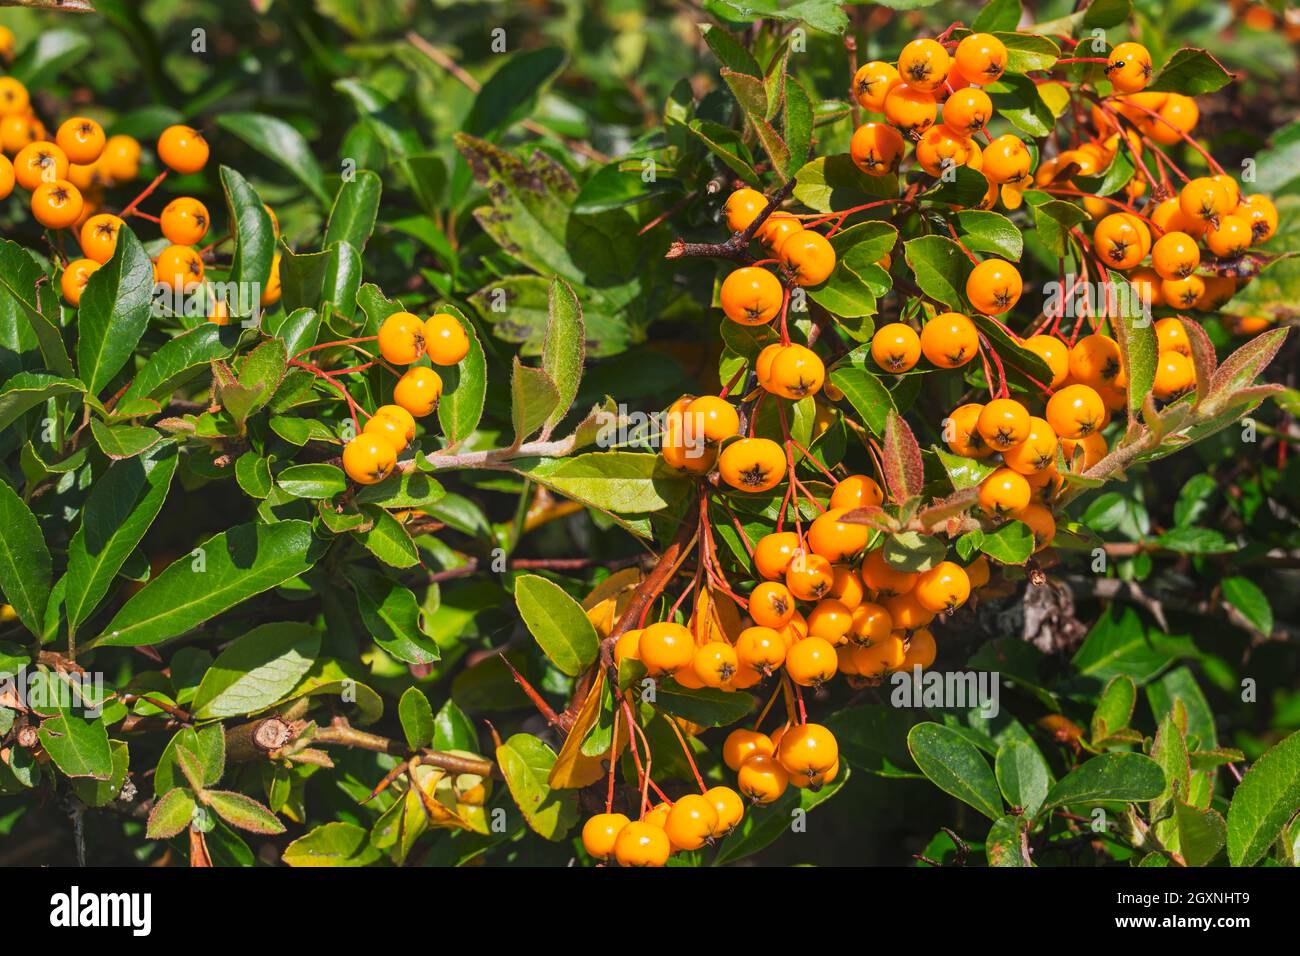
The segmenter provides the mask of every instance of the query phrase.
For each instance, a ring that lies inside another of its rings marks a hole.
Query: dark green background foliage
[[[15,67],[47,122],[84,108],[148,145],[168,123],[203,127],[214,149],[208,169],[159,193],[200,195],[216,215],[215,238],[239,218],[238,273],[264,278],[273,248],[265,201],[282,224],[284,297],[262,340],[191,319],[147,322],[97,279],[66,334],[57,304],[32,291],[50,251],[20,202],[0,203],[0,458],[0,527],[26,593],[5,595],[19,616],[0,624],[0,671],[67,646],[70,629],[109,687],[232,725],[269,708],[302,707],[323,727],[335,713],[396,742],[485,755],[504,764],[486,808],[505,810],[506,833],[428,831],[420,807],[393,790],[361,803],[399,759],[359,748],[328,747],[334,767],[237,763],[210,729],[162,730],[169,716],[148,700],[113,701],[100,722],[61,712],[42,714],[43,767],[12,745],[0,768],[0,863],[75,862],[77,822],[91,863],[185,862],[191,844],[179,834],[199,802],[214,863],[302,862],[309,849],[359,862],[561,864],[581,853],[572,824],[600,807],[587,793],[550,794],[526,821],[516,805],[559,747],[497,652],[561,711],[595,644],[565,626],[574,647],[538,646],[516,609],[521,571],[489,569],[498,548],[513,561],[585,557],[590,566],[541,573],[579,601],[683,511],[687,490],[630,450],[620,466],[622,502],[581,468],[534,459],[495,470],[417,470],[402,488],[364,492],[340,513],[325,505],[343,490],[336,438],[347,411],[284,361],[314,342],[372,333],[391,311],[454,310],[476,334],[471,357],[449,379],[436,430],[465,453],[508,446],[520,417],[507,386],[519,357],[560,386],[527,431],[562,438],[607,397],[646,412],[717,384],[754,343],[720,336],[713,290],[725,268],[711,259],[664,260],[671,239],[721,240],[718,210],[737,176],[751,180],[762,150],[740,138],[741,109],[718,69],[768,61],[798,36],[786,67],[812,109],[804,132],[820,157],[847,150],[849,65],[843,36],[856,37],[858,61],[892,58],[908,39],[978,15],[975,3],[706,2],[699,8],[640,0],[433,4],[411,0],[96,0],[97,18],[0,9],[21,50]],[[776,840],[796,793],[724,846],[716,861],[831,864],[1004,861],[1021,836],[1007,808],[1107,803],[1117,821],[1137,801],[1182,839],[1189,862],[1295,862],[1300,781],[1300,468],[1295,335],[1262,377],[1285,386],[1254,412],[1254,444],[1237,424],[1078,499],[1048,586],[1028,588],[1021,573],[941,628],[937,668],[998,668],[1009,680],[1000,717],[890,709],[885,688],[858,693],[838,682],[811,705],[838,735],[851,774],[804,805],[832,796],[800,836]],[[1249,29],[1222,3],[1134,0],[1130,19],[1158,65],[1183,46],[1206,48],[1243,79],[1201,98],[1200,138],[1230,171],[1250,157],[1283,216],[1274,249],[1295,249],[1300,238],[1300,136],[1296,52],[1280,30]],[[1283,261],[1246,289],[1232,308],[1295,322],[1300,272]],[[1214,783],[1213,809],[1227,817],[1231,772],[1286,739],[1264,765],[1272,790],[1227,824],[1188,805]],[[1097,852],[1058,829],[1034,834],[1036,863],[1133,862],[1144,854],[1119,837]],[[954,394],[895,394],[928,448]],[[657,779],[690,778],[663,720],[650,725]],[[584,339],[587,365],[579,383],[544,346],[548,332]],[[139,228],[114,260],[126,273],[159,247],[154,232]],[[1026,275],[1053,275],[1056,260],[1034,231],[1025,236]],[[368,408],[385,400],[392,381],[375,369],[350,382]],[[209,412],[208,362],[230,360],[219,416]],[[1096,0],[1094,17],[1112,29],[1131,12],[1128,0]],[[1069,3],[1026,4],[1025,24],[1069,17]],[[1017,4],[998,0],[983,15],[996,28],[1013,28]],[[708,731],[704,772],[719,783],[721,731]],[[1238,343],[1214,316],[1204,320],[1221,357]],[[379,506],[425,512],[410,535]],[[132,353],[95,361],[96,347],[134,337]],[[1093,757],[1062,736],[1060,715],[1076,724]],[[16,713],[0,706],[0,735],[11,735]],[[734,38],[704,43],[701,22]],[[203,543],[207,570],[193,571],[190,554]],[[1144,736],[1165,775],[1138,754]],[[116,209],[135,194],[126,188],[105,198]],[[1091,567],[1094,546],[1108,554],[1104,572]],[[869,467],[856,442],[844,460]],[[1042,32],[1084,30],[1078,18]],[[496,752],[486,722],[507,742]]]

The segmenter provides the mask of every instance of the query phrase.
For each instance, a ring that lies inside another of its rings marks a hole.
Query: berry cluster
[[[373,484],[383,480],[392,472],[398,457],[415,438],[415,419],[432,415],[442,395],[443,383],[437,372],[428,366],[414,365],[401,374],[393,389],[393,403],[379,407],[362,428],[344,447],[342,461],[346,474],[360,485]],[[437,313],[423,321],[411,313],[403,311],[388,316],[379,329],[377,343],[382,359],[396,365],[411,365],[426,354],[434,365],[449,366],[458,364],[469,352],[469,337],[458,320],[448,313]]]

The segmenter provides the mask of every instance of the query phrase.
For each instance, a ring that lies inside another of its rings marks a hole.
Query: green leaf
[[[44,29],[35,32],[31,40],[13,62],[9,72],[30,89],[40,89],[54,80],[60,73],[88,55],[95,48],[89,34],[80,30],[66,29]]]
[[[267,524],[242,524],[212,537],[197,549],[200,554],[187,556],[171,564],[127,602],[93,643],[108,646],[150,646],[181,634],[245,600],[288,581],[311,568],[324,549],[313,536],[309,521],[287,520]]]
[[[846,399],[870,431],[877,436],[883,435],[889,414],[896,411],[891,393],[874,373],[856,364],[832,369],[830,375],[831,383],[842,391]]]
[[[1014,31],[1019,23],[1022,12],[1020,0],[993,0],[981,9],[972,22],[971,29],[977,32]]]
[[[1126,675],[1120,675],[1111,679],[1104,689],[1092,716],[1091,725],[1091,738],[1094,743],[1101,741],[1121,730],[1129,726],[1136,700],[1136,686],[1131,678]]]
[[[0,480],[0,528],[5,529],[0,536],[0,590],[26,628],[35,635],[43,634],[43,620],[51,588],[52,572],[51,557],[39,524],[29,508],[7,482]]]
[[[914,435],[904,419],[896,411],[890,410],[887,415],[885,431],[882,441],[882,465],[890,500],[898,505],[921,493],[924,478],[921,452]]]
[[[978,486],[990,474],[999,466],[980,459],[967,458],[950,453],[936,446],[932,449],[943,465],[955,490],[959,491]]]
[[[1012,520],[1005,523],[994,531],[985,532],[980,543],[980,550],[1003,565],[1024,565],[1033,554],[1034,544],[1034,536],[1032,530],[1022,522]]]
[[[1300,806],[1300,732],[1293,732],[1254,762],[1234,791],[1227,818],[1227,840],[1229,860],[1233,866],[1250,866],[1259,861],[1277,839],[1283,827]]]
[[[230,267],[229,281],[240,285],[241,289],[252,289],[257,291],[238,296],[236,301],[228,301],[232,316],[248,315],[258,308],[262,293],[270,275],[276,241],[271,217],[257,193],[239,173],[229,167],[221,166],[219,173],[229,213],[229,219],[235,246]]]
[[[90,429],[96,443],[106,456],[114,460],[130,459],[140,455],[157,445],[162,439],[162,435],[155,429],[143,426],[109,426],[93,418],[90,422]]]
[[[240,331],[234,326],[219,326],[206,322],[167,341],[154,352],[133,380],[123,397],[124,402],[147,398],[160,400],[168,396],[200,372],[209,368],[211,362],[227,358],[232,354]]]
[[[457,366],[438,369],[444,383],[444,391],[438,406],[438,419],[449,445],[456,446],[472,434],[479,424],[484,408],[487,385],[486,360],[474,326],[459,309],[443,303],[437,310],[451,315],[459,321],[466,333],[469,343],[469,352]]]
[[[837,779],[817,790],[789,787],[784,795],[771,805],[748,807],[743,820],[722,843],[711,865],[721,867],[758,852],[773,843],[790,830],[793,812],[798,809],[807,814],[842,790],[848,779],[849,774],[846,766]]]
[[[425,664],[437,661],[440,656],[438,645],[422,632],[420,607],[412,591],[380,574],[373,573],[365,574],[354,571],[351,575],[355,588],[358,610],[367,629],[380,647],[392,657],[410,664]]]
[[[868,176],[855,165],[848,154],[836,154],[817,158],[802,166],[795,174],[798,182],[793,191],[794,198],[815,211],[827,213],[835,209],[842,209],[865,204],[874,200],[897,197],[898,181],[895,175]]]
[[[1033,71],[1051,69],[1060,55],[1060,47],[1045,36],[1018,32],[994,31],[994,35],[1005,45],[1008,54],[1006,68],[1006,73],[1021,74]]]
[[[382,181],[378,174],[369,170],[360,170],[354,177],[341,183],[330,213],[322,246],[327,247],[336,242],[346,242],[359,251],[363,251],[373,231],[377,217],[382,191]]]
[[[399,701],[398,714],[409,749],[415,751],[431,744],[435,731],[435,718],[430,702],[424,692],[417,687],[411,686],[405,691]]]
[[[260,803],[243,794],[229,791],[211,790],[205,792],[205,802],[223,819],[232,825],[244,830],[265,835],[273,835],[285,832],[285,828],[274,813]]]
[[[543,651],[562,672],[574,677],[594,661],[598,650],[599,640],[594,628],[581,605],[552,581],[537,575],[522,575],[515,582],[514,595],[516,604],[525,624]]]
[[[103,266],[92,274],[84,290],[78,311],[77,363],[81,379],[91,394],[98,394],[122,368],[132,355],[149,321],[154,278],[153,264],[130,228],[123,227],[119,232],[114,254]]]
[[[754,707],[754,698],[748,693],[727,692],[714,688],[686,689],[672,681],[661,681],[657,687],[655,702],[657,708],[666,713],[674,715],[703,726],[725,726],[745,717]]]
[[[0,289],[26,318],[35,335],[48,371],[63,377],[72,378],[75,374],[58,320],[60,312],[57,296],[42,269],[27,250],[11,240],[0,238]],[[50,290],[47,297],[42,293],[43,289]],[[46,312],[53,312],[53,317]]]
[[[1127,802],[1147,801],[1157,798],[1165,788],[1165,776],[1159,764],[1145,755],[1134,753],[1110,753],[1092,758],[1074,769],[1052,787],[1037,815],[1039,817],[1059,807],[1089,804],[1108,801]]]
[[[1054,199],[1032,205],[1035,227],[1039,238],[1050,253],[1057,258],[1066,256],[1070,248],[1069,230],[1088,220],[1087,212],[1080,206],[1063,200]]]
[[[1023,240],[1020,228],[1013,224],[1006,216],[992,211],[964,210],[956,214],[965,245],[971,250],[992,253],[1010,261],[1019,261],[1023,250]]]
[[[1108,269],[1110,288],[1106,293],[1108,302],[1115,295],[1119,300],[1111,310],[1110,323],[1121,353],[1121,361],[1127,376],[1127,399],[1130,415],[1137,418],[1154,384],[1158,353],[1157,339],[1149,314],[1144,314],[1141,304],[1124,275]]]
[[[424,508],[436,503],[445,496],[446,492],[442,485],[429,475],[412,470],[394,473],[384,480],[373,485],[361,486],[354,499],[360,504],[376,504],[386,509],[399,508]]]
[[[930,235],[904,242],[905,258],[916,279],[917,284],[924,293],[954,310],[962,311],[966,281],[973,267],[969,259],[958,244],[951,239],[936,235]]]
[[[80,524],[69,545],[64,604],[69,626],[73,629],[87,619],[107,593],[116,576],[156,519],[166,498],[179,461],[176,445],[167,444],[145,455],[115,463],[93,484],[82,511]]]
[[[342,469],[337,466],[325,463],[308,463],[310,464],[293,465],[280,472],[276,477],[276,484],[288,494],[294,497],[312,499],[328,499],[347,490],[347,479]]]
[[[579,819],[577,790],[552,790],[547,782],[557,756],[544,742],[529,734],[519,733],[512,736],[496,749],[496,762],[516,803],[522,812],[530,828],[547,840],[562,840]]]
[[[367,504],[360,507],[370,522],[370,527],[353,531],[353,536],[380,561],[392,567],[399,568],[412,567],[419,563],[419,556],[415,545],[406,529],[393,515],[379,505]]]
[[[86,392],[85,386],[77,379],[65,378],[41,372],[20,371],[7,379],[0,387],[0,430],[5,429],[27,411],[51,399],[63,395]]]
[[[303,307],[289,312],[281,310],[269,317],[266,322],[266,331],[284,342],[287,356],[292,357],[316,344],[321,326],[321,317],[312,309]]]
[[[93,778],[75,778],[71,779],[72,788],[82,802],[92,807],[104,807],[119,798],[129,766],[129,756],[128,745],[125,741],[109,740],[112,758],[112,772],[108,780],[97,780]]]
[[[759,78],[763,77],[763,72],[758,62],[745,46],[725,30],[708,23],[701,23],[700,28],[707,45],[721,64],[733,71]]]
[[[472,721],[450,697],[436,714],[432,743],[433,748],[440,750],[464,750],[477,753],[479,745],[477,732]]]
[[[1146,89],[1150,91],[1175,92],[1190,96],[1214,92],[1231,82],[1232,76],[1213,55],[1202,49],[1194,48],[1183,48],[1176,51],[1160,70]]]
[[[1030,859],[1027,839],[1030,820],[1024,816],[1006,815],[993,822],[985,842],[985,851],[990,867],[1028,867],[1033,865]]]
[[[997,780],[984,757],[974,745],[952,728],[932,722],[916,724],[908,733],[907,745],[913,759],[926,777],[943,791],[968,804],[992,820],[998,820],[1003,814],[1003,805]]]
[[[215,121],[221,129],[234,135],[274,162],[279,164],[306,186],[324,206],[330,201],[324,185],[323,174],[316,160],[316,154],[307,141],[293,126],[273,116],[247,112],[221,112]]]
[[[907,572],[917,572],[929,570],[945,559],[947,548],[946,543],[933,536],[913,531],[906,531],[886,536],[882,551],[883,558],[890,567]]]
[[[576,396],[581,379],[585,354],[585,334],[580,303],[570,286],[557,276],[550,286],[549,316],[542,354],[542,367],[557,390],[556,406],[545,422],[547,432],[554,428],[569,411]]]
[[[1009,740],[998,749],[995,761],[995,775],[1002,792],[1009,804],[1023,809],[1024,813],[1031,817],[1036,814],[1046,797],[1051,784],[1051,774],[1044,757],[1035,743],[1028,739]]]
[[[1154,677],[1176,659],[1194,655],[1197,649],[1185,636],[1168,635],[1147,626],[1133,608],[1113,605],[1097,619],[1074,658],[1072,664],[1081,673],[1104,681],[1123,673],[1140,685]]]
[[[250,715],[273,705],[293,689],[310,668],[320,649],[321,634],[309,625],[286,621],[261,625],[238,638],[222,651],[204,674],[192,705],[194,714],[201,720]]]
[[[1217,810],[1197,808],[1180,799],[1175,801],[1174,812],[1180,854],[1189,867],[1207,866],[1225,845],[1227,826],[1223,817]]]
[[[659,456],[632,452],[594,452],[565,459],[546,459],[524,469],[525,474],[554,491],[595,508],[615,514],[628,514],[652,512],[664,509],[681,498],[689,484],[676,476],[666,475],[658,468]]]
[[[556,386],[545,370],[522,365],[517,355],[514,359],[511,388],[512,406],[512,419],[516,447],[533,434],[557,409],[560,395]]]
[[[355,311],[362,273],[360,254],[350,243],[341,241],[332,244],[322,252],[302,254],[282,252],[281,275],[283,292],[282,303],[284,309],[292,311],[305,307],[315,309],[327,323],[335,312],[350,320]]]
[[[1039,93],[1035,82],[1008,67],[1007,73],[986,87],[996,114],[1004,118],[1019,130],[1035,138],[1049,135],[1055,127],[1056,118]],[[1009,64],[1013,56],[1009,49]]]
[[[110,780],[113,770],[113,759],[103,719],[88,717],[80,703],[77,707],[62,708],[41,722],[38,733],[39,740],[46,753],[62,773],[69,777],[88,777],[103,781]]]
[[[146,835],[149,839],[167,839],[177,835],[189,826],[197,805],[191,792],[183,788],[175,788],[164,794],[155,804],[148,817]]]
[[[241,425],[252,414],[267,404],[285,377],[288,358],[285,341],[267,338],[243,357],[236,376],[232,379],[228,370],[216,376],[219,399],[233,419]]]
[[[1268,597],[1260,587],[1248,578],[1241,576],[1233,576],[1222,580],[1221,584],[1225,601],[1239,612],[1251,626],[1265,636],[1273,634],[1274,616]]]
[[[383,857],[382,850],[370,844],[368,830],[348,822],[331,822],[317,827],[289,844],[282,855],[283,862],[292,867],[355,867],[366,866],[377,862]]]
[[[461,128],[470,135],[490,138],[512,127],[532,114],[538,97],[565,66],[567,55],[562,48],[552,46],[518,52],[507,58],[479,90]]]
[[[202,783],[204,787],[215,785],[223,776],[225,769],[225,739],[223,726],[217,722],[198,729],[186,727],[178,731],[168,743],[158,761],[153,780],[154,795],[162,795],[175,787],[184,785],[185,779],[178,773],[180,769],[178,755],[182,748],[197,758],[202,769]]]

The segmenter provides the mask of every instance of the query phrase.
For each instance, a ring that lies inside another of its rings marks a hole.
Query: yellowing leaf
[[[581,747],[583,741],[598,719],[606,680],[606,674],[601,669],[592,685],[581,707],[551,771],[548,780],[549,786],[554,789],[574,789],[588,786],[601,778],[608,771],[603,763],[608,757],[609,751],[599,755],[589,756],[583,753]],[[620,718],[614,743],[614,760],[618,759],[627,741],[625,721]]]

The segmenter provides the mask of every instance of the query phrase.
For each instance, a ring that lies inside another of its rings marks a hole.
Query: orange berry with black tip
[[[84,254],[89,258],[101,264],[108,262],[115,250],[119,233],[124,224],[119,217],[109,214],[99,214],[91,217],[84,222],[80,230],[79,239]]]
[[[756,625],[745,629],[736,638],[735,653],[740,664],[760,671],[769,672],[782,664],[786,656],[787,648],[785,641],[774,628]]]
[[[1152,265],[1158,275],[1164,279],[1181,279],[1194,272],[1200,263],[1200,251],[1194,238],[1182,231],[1173,230],[1167,232],[1154,242],[1151,252]]]
[[[834,645],[845,643],[852,624],[852,611],[841,602],[829,596],[820,600],[809,612],[807,619],[810,634],[821,638]]]
[[[969,137],[982,130],[995,113],[991,99],[984,90],[977,88],[967,88],[954,93],[945,100],[942,109],[942,123],[955,133]]]
[[[1152,394],[1161,401],[1169,401],[1181,396],[1195,385],[1196,381],[1195,367],[1190,358],[1179,352],[1169,351],[1159,353],[1152,390]]]
[[[971,587],[969,578],[964,568],[951,561],[941,561],[932,568],[920,572],[913,593],[918,601],[925,609],[937,613],[950,611],[964,604],[969,596]]]
[[[935,125],[926,130],[916,143],[915,154],[918,165],[928,174],[936,178],[943,177],[950,168],[967,164],[975,151],[979,152],[978,148],[968,136],[955,132],[944,125]]]
[[[1097,430],[1105,418],[1106,412],[1104,404],[1096,390],[1086,384],[1070,384],[1056,391],[1048,401],[1045,418],[1060,439],[1077,440]]]
[[[399,311],[386,317],[378,330],[377,343],[382,357],[387,361],[395,364],[408,365],[416,361],[425,351],[424,325],[417,316],[409,312]]]
[[[1023,140],[1013,134],[1004,134],[995,138],[982,148],[982,171],[989,180],[999,185],[1018,182],[1031,173],[1033,158]]]
[[[176,291],[184,292],[193,288],[203,280],[205,269],[201,256],[193,249],[188,246],[170,245],[160,252],[155,263],[155,279],[157,283],[165,285]]]
[[[1220,258],[1237,258],[1244,254],[1251,244],[1253,236],[1251,223],[1247,218],[1233,214],[1226,214],[1219,217],[1211,223],[1205,234],[1205,243],[1212,253]]]
[[[760,438],[742,438],[727,445],[719,455],[718,464],[720,475],[727,484],[738,490],[750,492],[766,492],[777,486],[784,479],[788,465],[786,456],[780,445],[770,439]]]
[[[706,441],[721,442],[739,433],[739,415],[734,405],[722,398],[715,396],[702,396],[693,400],[686,408],[684,414],[690,421],[695,435],[702,435]]]
[[[1179,208],[1183,215],[1193,221],[1202,221],[1207,223],[1214,218],[1232,211],[1233,206],[1231,196],[1226,186],[1212,177],[1198,177],[1187,182],[1180,191],[1178,197]]]
[[[965,37],[958,43],[954,56],[955,65],[963,76],[975,83],[986,85],[998,79],[1005,69],[1007,62],[1007,51],[1004,43],[993,34],[981,32],[976,32]]]
[[[174,172],[184,175],[196,173],[204,169],[209,157],[209,145],[200,131],[187,125],[178,124],[166,128],[160,135],[157,142],[156,149],[159,159]]]
[[[861,107],[878,113],[883,112],[885,99],[891,89],[902,81],[897,69],[890,64],[882,61],[871,61],[860,67],[855,74],[853,80],[853,94]]]
[[[786,673],[793,682],[803,687],[818,686],[833,678],[838,669],[838,658],[833,644],[819,636],[811,635],[789,647],[784,664]]]
[[[985,441],[978,428],[979,418],[985,406],[978,403],[967,403],[954,410],[941,423],[943,437],[950,450],[956,455],[969,458],[984,458],[994,453],[995,449]]]
[[[1004,463],[1015,471],[1025,475],[1034,474],[1050,468],[1055,464],[1058,445],[1058,439],[1050,424],[1041,417],[1031,416],[1028,435],[1022,442],[1003,452]]]
[[[181,245],[194,245],[200,242],[208,232],[211,222],[209,213],[205,205],[194,197],[178,197],[167,204],[160,218],[160,227],[163,234],[171,243]]]
[[[23,147],[18,151],[13,161],[16,183],[29,191],[34,191],[42,184],[66,179],[69,163],[64,151],[55,144],[47,141],[35,141]]]
[[[1113,338],[1101,333],[1092,333],[1080,339],[1070,350],[1069,357],[1070,374],[1075,381],[1096,388],[1106,384],[1121,386],[1126,382],[1119,346]]]
[[[432,413],[436,408],[442,393],[442,379],[433,369],[422,366],[415,366],[407,370],[394,386],[393,403],[403,408],[415,418],[425,417]]]
[[[783,736],[777,751],[777,760],[792,778],[817,776],[829,772],[839,759],[838,743],[832,731],[823,725],[812,723],[803,723],[791,727]]]
[[[65,300],[74,307],[78,306],[86,285],[91,275],[100,267],[100,263],[90,258],[83,258],[69,262],[64,269],[60,278],[60,289]]]
[[[702,796],[713,805],[717,818],[714,834],[715,839],[724,837],[734,830],[743,820],[745,810],[743,801],[735,791],[725,786],[716,786],[707,790]]]
[[[791,277],[791,282],[798,286],[818,286],[828,278],[836,267],[836,253],[829,241],[819,233],[806,229],[791,235],[781,244],[777,254]]]
[[[10,76],[2,76],[0,80],[0,115],[24,114],[28,112],[30,107],[30,96],[26,87],[17,78]]]
[[[1012,469],[1003,467],[996,470],[987,476],[980,484],[978,495],[979,504],[987,512],[996,516],[1002,516],[1016,512],[1025,507],[1031,499],[1031,489],[1025,477]]]
[[[730,320],[746,326],[761,325],[771,321],[780,311],[784,298],[784,290],[779,279],[771,271],[755,266],[746,266],[733,271],[724,279],[719,293],[720,303],[724,313]]]
[[[773,803],[783,795],[789,784],[789,775],[773,754],[756,754],[746,759],[737,772],[737,788],[741,794],[754,803],[762,805]]]
[[[911,370],[916,364],[922,353],[920,338],[914,329],[900,321],[884,325],[874,332],[871,342],[871,353],[873,359],[879,367],[891,373],[898,374]]]
[[[1167,317],[1156,321],[1154,327],[1157,338],[1158,350],[1162,352],[1167,351],[1179,352],[1187,356],[1191,357],[1191,348],[1186,328],[1179,317]]]
[[[354,438],[345,445],[342,457],[344,470],[351,479],[359,484],[367,485],[374,484],[388,477],[396,463],[396,451],[390,441],[378,436],[363,433]]]
[[[925,628],[919,628],[910,634],[906,643],[905,656],[900,669],[910,671],[915,667],[919,667],[923,670],[932,666],[937,655],[937,647],[935,639],[931,631]]]
[[[983,407],[977,421],[977,428],[985,443],[997,451],[1004,451],[1025,440],[1029,433],[1030,417],[1024,405],[1013,399],[1002,398],[992,400]]]
[[[786,585],[775,581],[766,581],[757,585],[751,593],[748,600],[748,611],[756,624],[779,630],[789,624],[795,613],[795,598]]]
[[[830,561],[820,555],[813,553],[806,553],[795,557],[786,572],[785,583],[791,594],[799,600],[808,601],[818,600],[828,592],[834,581],[834,572]]]
[[[1144,258],[1150,246],[1149,231],[1141,220],[1129,214],[1117,213],[1105,216],[1096,226],[1093,236],[1094,251],[1111,268],[1122,270],[1133,268]]]
[[[1167,305],[1173,308],[1182,309],[1190,309],[1198,306],[1206,290],[1206,282],[1201,276],[1194,274],[1178,279],[1162,279],[1161,284],[1161,294]]]
[[[850,157],[860,170],[870,176],[883,176],[897,171],[906,147],[902,136],[894,127],[884,123],[868,122],[859,127],[854,133],[850,141]]]
[[[1001,259],[991,258],[982,261],[972,269],[966,280],[965,289],[967,297],[978,312],[987,315],[998,315],[1010,310],[1019,301],[1023,288],[1022,278],[1015,267]]]
[[[1274,235],[1278,227],[1279,219],[1276,207],[1270,198],[1260,194],[1243,196],[1237,205],[1236,214],[1243,215],[1251,225],[1253,242],[1257,244],[1266,241]]]
[[[755,546],[753,557],[756,569],[763,578],[774,580],[783,577],[791,562],[804,548],[797,533],[789,531],[769,533],[758,540]]]
[[[739,662],[735,648],[725,641],[711,641],[697,647],[691,665],[697,678],[707,687],[720,688],[726,685],[739,668]]]
[[[434,365],[449,366],[455,365],[465,359],[470,350],[469,336],[461,322],[454,316],[448,313],[435,313],[426,320],[423,325],[424,350]]]
[[[894,629],[893,620],[888,610],[883,605],[873,602],[864,602],[851,611],[851,625],[847,635],[852,643],[868,645],[884,640]]]
[[[773,358],[766,380],[762,385],[766,390],[782,397],[796,401],[820,391],[825,379],[825,366],[819,356],[809,348],[793,343],[782,348]]]
[[[937,116],[938,108],[934,94],[917,88],[905,82],[899,82],[888,90],[883,106],[883,111],[889,123],[917,138],[934,123]]]
[[[807,545],[811,551],[833,563],[846,561],[865,547],[872,531],[868,525],[843,521],[844,516],[849,509],[843,508],[832,508],[819,515],[807,529]]]
[[[1069,349],[1065,342],[1054,336],[1046,334],[1038,334],[1025,339],[1021,344],[1027,349],[1038,355],[1048,366],[1052,374],[1050,381],[1043,383],[1054,389],[1064,383],[1069,374]]]
[[[961,367],[973,359],[979,348],[978,333],[974,324],[966,315],[956,312],[946,312],[935,316],[922,327],[919,340],[922,352],[931,363],[941,368],[950,369]]]
[[[693,663],[696,646],[691,632],[684,626],[675,622],[665,621],[652,624],[642,629],[638,644],[640,658],[650,675],[675,672]]]
[[[55,141],[63,151],[71,163],[85,165],[95,162],[102,154],[106,141],[104,130],[97,122],[86,117],[73,117],[61,124],[56,133]]]

